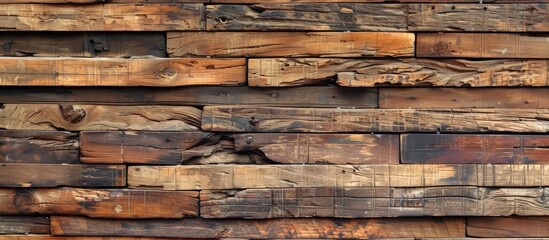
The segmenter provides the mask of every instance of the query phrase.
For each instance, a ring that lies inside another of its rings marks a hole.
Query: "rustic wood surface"
[[[500,238],[515,237],[534,238],[549,237],[549,217],[487,217],[483,218],[467,218],[467,235],[473,237],[491,237]]]
[[[395,57],[414,56],[414,33],[368,32],[255,32],[253,39],[248,32],[167,32],[167,52],[170,57],[210,56],[215,57],[288,57],[311,56],[334,57],[361,57],[365,56],[382,57]]]
[[[0,233],[0,237],[5,234],[50,234],[50,219],[44,217],[18,216],[0,216]]]
[[[90,105],[68,105],[46,104],[5,104],[0,109],[0,128],[11,129],[44,130],[158,130],[162,131],[189,130],[195,130],[200,126],[201,110],[193,107],[147,106],[112,106]]]
[[[268,0],[270,1],[262,0],[210,0],[211,3],[221,3],[242,4],[265,3],[265,2],[272,3],[325,3],[342,2],[347,3],[351,2],[362,3],[368,2],[375,3],[382,3],[389,2],[386,0]],[[416,2],[427,3],[479,3],[479,0],[395,0],[390,2],[400,3],[398,2],[407,3],[418,3]],[[549,2],[549,0],[483,0],[483,3],[542,3]],[[20,0],[23,1],[30,1],[28,0]],[[51,1],[57,1],[53,0]],[[122,0],[120,1],[126,1]],[[188,1],[184,0],[182,1]]]
[[[78,135],[74,133],[62,131],[24,131],[0,130],[0,163],[35,163],[58,164],[65,163],[70,164],[79,163],[79,142]]]
[[[54,236],[50,235],[30,234],[23,235],[0,235],[0,240],[173,240],[173,238],[166,238],[144,237],[101,237],[79,236]],[[179,240],[185,240],[189,238],[176,238]],[[414,239],[409,239],[412,240]]]

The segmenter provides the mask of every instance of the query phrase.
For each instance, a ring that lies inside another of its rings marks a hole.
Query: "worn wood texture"
[[[290,164],[372,164],[384,163],[395,164],[399,163],[399,154],[397,150],[399,145],[398,135],[380,134],[373,135],[371,134],[293,134],[274,133],[270,134],[236,134],[232,136],[235,142],[236,151],[258,151],[265,155],[269,160],[279,163]]]
[[[33,56],[37,57],[42,56],[91,57],[99,56],[102,57],[120,57],[150,55],[158,57],[165,57],[165,34],[158,32],[46,32],[4,32],[0,37],[0,56]]]
[[[465,224],[462,218],[442,218],[438,219],[430,218],[415,219],[411,218],[391,219],[286,219],[260,220],[240,220],[236,219],[224,220],[188,219],[176,220],[116,220],[94,219],[75,217],[57,217],[52,217],[52,234],[57,235],[118,236],[176,237],[207,238],[238,238],[271,239],[281,238],[288,239],[327,238],[350,238],[355,239],[378,238],[423,237],[465,237]]]
[[[267,189],[225,190],[200,191],[200,207],[201,217],[208,218],[249,218],[253,219],[276,218],[311,217],[361,218],[368,217],[399,217],[422,216],[508,216],[512,215],[527,216],[541,216],[549,214],[548,206],[549,202],[544,197],[548,190],[544,188],[490,188],[456,186],[416,188],[301,188]]]
[[[12,164],[8,163],[0,165],[0,187],[19,187],[23,188],[30,187],[54,187],[61,186],[84,187],[121,187],[126,186],[126,167],[122,165],[94,165],[72,164]]]
[[[90,105],[68,105],[46,104],[4,104],[0,109],[0,128],[11,129],[44,130],[154,130],[166,131],[185,130],[195,130],[200,126],[201,110],[193,107],[151,106],[112,106]]]
[[[294,4],[268,4],[240,5],[208,5],[206,8],[206,25],[208,30],[254,30],[269,31],[278,30],[291,31],[295,30],[318,31],[406,31],[407,27],[407,10],[408,6],[404,4],[375,4],[329,3],[305,4],[300,3]]]
[[[186,30],[199,30],[203,29],[202,15],[204,8],[202,4],[90,4],[86,5],[64,4],[51,5],[47,4],[5,4],[0,6],[0,31],[115,31],[153,31]]]
[[[458,134],[403,134],[401,137],[401,163],[427,164],[440,163],[446,164],[455,163],[473,163],[492,164],[505,163],[520,164],[543,163],[549,163],[549,136],[543,135],[480,135]]]
[[[245,59],[160,59],[151,58],[139,59],[88,58],[84,59],[66,58],[0,58],[0,85],[27,86],[153,86],[160,87],[198,85],[243,85],[246,81],[246,63]]]
[[[49,215],[78,215],[91,217],[110,218],[173,218],[192,217],[198,215],[198,192],[194,191],[170,191],[148,190],[113,189],[59,188],[36,188],[34,189],[0,189],[0,214],[5,215],[28,215],[32,214]]]
[[[549,52],[549,34],[521,34],[487,33],[417,33],[417,46],[416,57],[445,57],[490,58],[547,58],[547,52]],[[466,17],[467,14],[460,14]]]
[[[336,2],[351,3],[349,2],[363,3],[367,2],[378,3],[388,2],[387,0],[270,0],[269,3],[331,3]],[[478,0],[393,0],[389,2],[401,3],[439,3],[478,3]],[[540,3],[549,2],[549,0],[483,0],[483,3]],[[224,3],[239,4],[243,4],[264,3],[266,0],[210,0],[211,3]],[[22,0],[20,1],[26,1]]]
[[[173,240],[173,238],[137,237],[101,237],[79,236],[60,236],[44,235],[36,234],[14,235],[0,235],[0,240]],[[189,238],[182,239],[178,237],[178,240],[185,240]],[[409,239],[412,240],[414,239]]]
[[[50,221],[48,218],[44,217],[17,216],[0,216],[0,237],[4,234],[50,234]]]
[[[208,106],[203,109],[202,130],[207,131],[242,132],[521,132],[544,133],[549,132],[549,109],[372,109],[288,108],[263,107],[247,106]]]
[[[515,237],[534,238],[549,237],[549,217],[492,217],[476,218],[467,218],[467,235],[473,237],[491,237],[502,238]]]
[[[492,31],[509,32],[532,32],[549,31],[549,5],[543,3],[529,4],[480,4],[410,4],[408,10],[408,30],[413,31],[469,31],[488,32]]]
[[[384,164],[373,164],[371,165],[213,165],[191,166],[129,166],[128,171],[128,185],[133,188],[146,187],[161,187],[167,190],[200,190],[223,189],[269,188],[324,187],[405,187],[456,186],[462,185],[494,187],[530,187],[549,186],[549,178],[544,176],[549,174],[549,166],[540,164],[490,164],[486,165],[464,164],[433,165],[413,164],[402,164],[398,165]]]
[[[381,88],[379,94],[379,107],[391,109],[420,108],[426,108],[430,109],[435,108],[512,108],[525,109],[530,108],[534,109],[541,108],[549,108],[549,89],[547,88],[449,88]]]
[[[77,134],[63,131],[24,131],[0,130],[0,163],[37,163],[56,164],[66,163],[70,164],[79,163],[79,140]]]
[[[170,57],[208,56],[217,57],[288,57],[311,56],[334,57],[360,57],[364,56],[383,57],[391,57],[414,56],[414,33],[368,32],[255,32],[252,39],[249,32],[167,32],[167,52]]]

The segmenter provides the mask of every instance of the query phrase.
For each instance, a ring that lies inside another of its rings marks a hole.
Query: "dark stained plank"
[[[78,135],[74,133],[63,131],[30,131],[8,130],[0,130],[0,163],[37,163],[56,164],[66,163],[70,164],[79,163],[79,142]]]
[[[92,217],[109,218],[172,218],[193,217],[198,215],[198,192],[194,191],[170,191],[148,190],[113,189],[58,188],[32,188],[30,189],[0,189],[0,214],[5,215],[29,215],[33,214],[48,215],[76,215]]]
[[[252,39],[249,32],[167,32],[167,52],[170,57],[210,56],[215,57],[288,57],[311,56],[334,57],[361,57],[365,56],[382,57],[393,57],[414,56],[414,33],[376,32],[255,32]]]
[[[378,3],[388,2],[401,3],[415,3],[419,2],[422,3],[479,3],[479,0],[393,0],[389,1],[385,0],[269,0],[268,3],[332,3],[336,2],[351,3],[349,2],[358,3],[363,3],[367,2]],[[536,3],[549,2],[549,0],[483,0],[483,3]],[[264,3],[266,0],[209,0],[213,3],[222,3],[239,4],[243,4]]]
[[[300,3],[292,4],[267,4],[241,5],[207,5],[206,10],[206,23],[207,29],[212,31],[221,30],[255,30],[268,31],[277,30],[292,31],[296,30],[315,31],[406,31],[407,27],[407,10],[408,6],[404,4],[387,4],[331,3],[304,4]]]
[[[381,88],[379,94],[379,107],[391,109],[420,108],[425,108],[429,109],[436,108],[521,108],[549,108],[549,89],[547,88]]]
[[[403,134],[401,137],[401,163],[418,164],[441,164],[464,163],[496,164],[500,163],[523,164],[539,163],[540,164],[549,163],[549,136],[543,135],[485,135],[453,134]]]
[[[520,132],[543,133],[549,132],[549,109],[543,109],[394,109],[359,109],[327,108],[297,108],[238,106],[207,106],[203,109],[202,130],[207,131],[236,132]]]
[[[520,34],[498,33],[417,33],[417,46],[416,57],[449,57],[472,58],[547,58],[547,52],[549,52],[549,34]],[[462,15],[467,16],[467,13]]]
[[[17,216],[0,216],[0,234],[0,238],[4,234],[50,234],[50,222],[49,218],[43,217]]]
[[[0,35],[0,56],[55,56],[78,57],[111,57],[134,56],[150,55],[158,57],[165,57],[165,34],[158,32],[51,32],[5,32]]]
[[[24,235],[0,235],[0,240],[173,240],[173,238],[166,238],[134,237],[101,237],[79,236],[60,236],[44,235],[26,234]],[[189,238],[182,239],[181,238],[176,238],[179,240],[185,240]],[[414,239],[409,239],[412,240]]]
[[[173,220],[112,220],[54,216],[52,220],[52,234],[68,236],[78,235],[95,236],[131,236],[164,237],[218,238],[233,238],[274,239],[278,238],[293,239],[318,238],[351,238],[355,239],[376,238],[425,237],[465,237],[465,224],[462,218],[444,218],[436,219],[432,218],[368,219],[286,219],[264,220],[240,220],[236,219],[220,220],[191,219]]]
[[[45,104],[4,104],[0,109],[0,128],[26,130],[142,130],[177,131],[184,130],[195,130],[200,126],[201,110],[193,107],[177,106],[179,107],[167,106],[113,106],[91,105],[67,105]]]
[[[383,163],[394,164],[399,164],[399,157],[398,148],[399,144],[398,135],[379,134],[295,134],[274,133],[270,134],[238,134],[232,135],[235,141],[235,146],[237,151],[260,151],[270,160],[278,163],[291,164],[377,164]]]
[[[484,218],[477,217],[467,218],[467,235],[473,237],[481,237],[504,238],[513,237],[534,238],[549,237],[549,217],[482,217]]]

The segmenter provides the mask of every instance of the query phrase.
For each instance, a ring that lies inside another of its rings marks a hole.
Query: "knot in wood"
[[[247,138],[246,136],[246,143],[249,144],[253,143],[254,139],[252,136],[248,136]]]
[[[72,105],[60,105],[60,109],[63,119],[71,123],[77,123],[81,121],[85,118],[87,113],[83,107],[76,107]]]
[[[22,190],[19,190],[15,193],[14,202],[15,207],[19,213],[32,213],[33,211],[33,206],[35,206],[35,199],[31,191],[30,191],[26,189]]]
[[[440,55],[448,54],[450,52],[449,49],[449,45],[448,43],[439,41],[439,42],[435,44],[432,50],[433,54]]]
[[[177,75],[177,71],[174,69],[170,67],[164,66],[166,67],[163,67],[158,71],[156,73],[157,78],[159,79],[163,79],[172,78],[176,76]]]

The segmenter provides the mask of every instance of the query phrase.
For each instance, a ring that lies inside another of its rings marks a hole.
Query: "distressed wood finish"
[[[440,134],[405,134],[401,136],[401,163],[427,164],[440,163],[446,164],[457,163],[473,163],[492,164],[505,163],[518,164],[549,163],[549,136],[541,135],[486,135]]]
[[[170,57],[206,56],[219,57],[288,57],[311,56],[334,57],[360,57],[364,56],[383,57],[391,57],[414,56],[414,34],[410,33],[366,32],[259,32],[253,33],[253,38],[246,32],[168,32],[167,37],[167,52]]]
[[[549,237],[549,217],[489,217],[485,218],[467,218],[467,235],[473,237],[487,237],[504,238],[513,237],[534,238]]]
[[[0,235],[1,238],[3,234],[50,234],[50,221],[47,217],[16,216],[0,216]]]
[[[138,237],[101,237],[79,236],[54,236],[50,235],[28,234],[23,235],[0,235],[0,240],[173,240],[172,238]],[[185,239],[179,238],[179,240],[192,240],[185,238]],[[412,240],[414,239],[409,239]]]
[[[377,4],[341,3],[337,4],[331,3],[301,4],[268,4],[242,5],[208,5],[206,8],[206,25],[208,30],[256,30],[267,31],[280,30],[291,31],[295,30],[318,31],[406,31],[407,27],[407,10],[408,6],[404,4]]]
[[[73,188],[37,188],[35,189],[0,189],[0,214],[7,215],[11,215],[15,214],[22,215],[38,214],[45,215],[78,215],[91,217],[110,218],[178,218],[196,216],[198,215],[198,192],[184,191],[133,190],[125,189],[95,189]]]
[[[67,105],[45,104],[31,104],[27,105],[17,104],[5,104],[0,110],[0,128],[13,129],[42,130],[152,130],[168,131],[183,130],[196,130],[200,124],[201,110],[191,107],[149,106],[111,106],[89,105]]]
[[[273,239],[336,238],[389,238],[412,237],[465,237],[465,224],[462,218],[446,218],[436,219],[430,218],[414,219],[410,218],[394,219],[343,219],[339,220],[331,219],[284,219],[262,220],[240,220],[234,219],[222,220],[189,219],[160,221],[156,220],[108,220],[71,217],[52,217],[52,234],[71,236],[76,235],[99,236],[131,236],[164,237],[218,238],[236,238]]]
[[[521,132],[544,133],[549,132],[549,109],[543,109],[338,109],[284,108],[244,106],[208,106],[203,109],[202,130],[207,131],[242,132],[488,132]]]
[[[84,187],[121,187],[126,186],[126,167],[122,165],[90,165],[68,164],[2,164],[0,167],[0,187],[54,187],[61,186]]]
[[[79,163],[79,140],[77,134],[63,131],[22,131],[0,130],[0,163],[36,163],[57,164],[66,163],[70,164]]]
[[[382,163],[397,164],[399,161],[399,154],[397,150],[399,145],[398,135],[378,134],[374,135],[368,134],[286,134],[275,133],[271,134],[238,134],[234,135],[236,151],[258,151],[262,153],[270,160],[278,163],[291,164],[377,164]]]
[[[57,5],[39,4],[22,4],[18,5],[10,4],[5,4],[0,6],[0,31],[122,31],[150,31],[199,30],[203,29],[201,18],[202,13],[204,10],[203,5],[199,4],[92,4],[86,5],[64,4]]]
[[[547,58],[547,52],[549,52],[549,34],[534,34],[526,35],[522,34],[476,33],[417,33],[417,46],[416,57],[446,57],[479,58]],[[467,16],[466,13],[461,15]]]
[[[347,3],[352,2],[361,3],[368,2],[377,3],[381,3],[388,2],[387,0],[270,0],[269,3],[327,3],[340,2]],[[390,2],[400,3],[415,3],[419,2],[428,3],[443,3],[447,2],[452,3],[478,3],[478,0],[395,0]],[[549,2],[549,0],[483,0],[483,3],[536,3]],[[220,3],[243,4],[247,4],[262,3],[266,1],[262,0],[210,0],[211,3]],[[27,0],[20,0],[23,1],[29,1]]]

